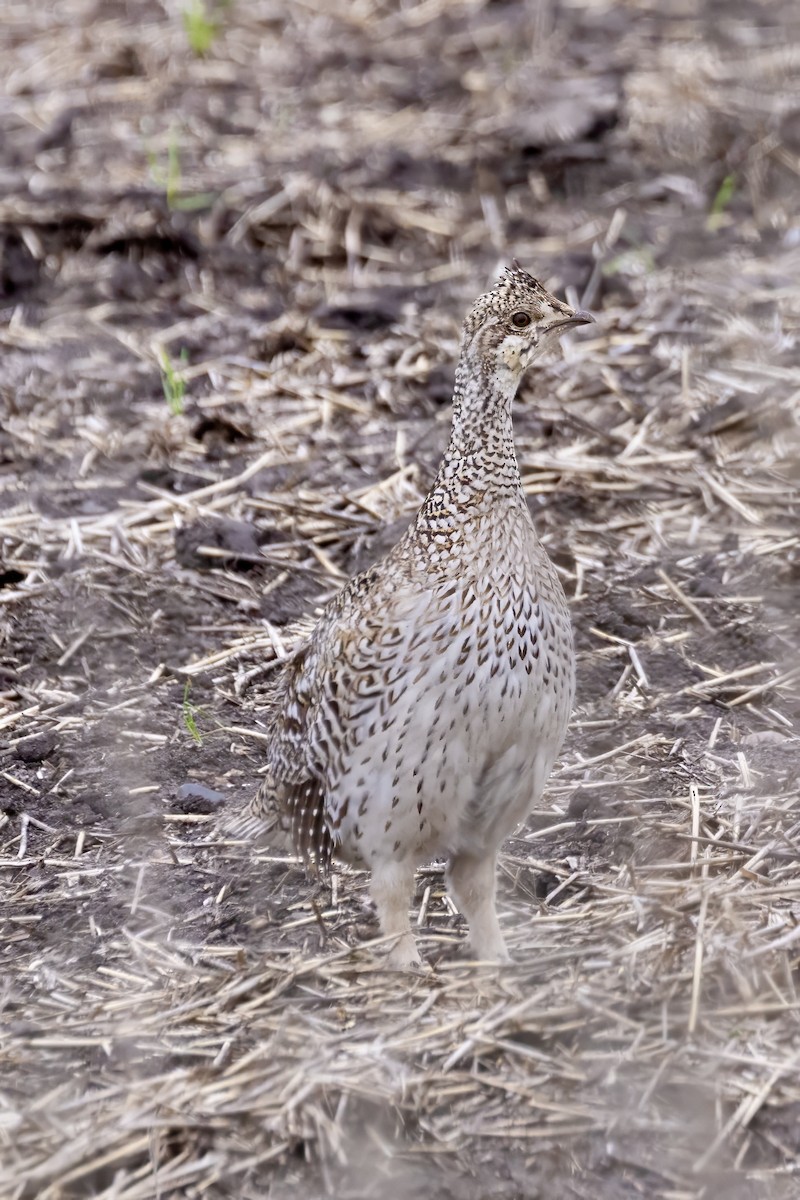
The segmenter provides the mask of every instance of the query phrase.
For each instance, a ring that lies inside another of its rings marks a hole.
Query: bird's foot
[[[386,965],[388,969],[399,971],[418,971],[422,969],[422,961],[418,951],[414,937],[411,933],[401,935],[386,957]]]

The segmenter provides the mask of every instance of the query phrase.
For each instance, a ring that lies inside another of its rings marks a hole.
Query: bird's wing
[[[272,736],[267,748],[268,770],[252,809],[260,815],[275,805],[288,816],[296,850],[325,864],[335,848],[335,835],[331,830],[331,814],[326,811],[326,797],[336,781],[372,711],[378,712],[391,685],[405,672],[407,652],[415,638],[423,638],[437,618],[430,588],[409,585],[408,580],[387,580],[372,571],[354,578],[327,608],[308,642],[285,664],[273,694],[268,715]]]

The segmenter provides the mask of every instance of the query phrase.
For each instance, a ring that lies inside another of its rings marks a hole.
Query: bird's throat
[[[497,490],[505,494],[522,489],[514,445],[512,417],[512,402],[518,386],[519,378],[503,378],[462,360],[457,368],[454,391],[451,434],[437,477],[437,484],[461,485],[477,492],[488,493]]]

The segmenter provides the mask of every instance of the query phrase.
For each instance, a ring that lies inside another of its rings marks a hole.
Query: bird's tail
[[[265,846],[282,853],[295,853],[291,833],[291,823],[288,817],[276,808],[266,808],[251,801],[248,805],[234,804],[225,807],[218,817],[215,827],[216,838],[225,843],[244,843],[250,846]]]

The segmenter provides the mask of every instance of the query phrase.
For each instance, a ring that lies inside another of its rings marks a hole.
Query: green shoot
[[[724,212],[730,203],[735,189],[736,177],[734,173],[729,173],[723,180],[716,194],[711,207],[711,214],[716,215]]]
[[[161,348],[159,354],[162,386],[169,409],[172,415],[179,415],[183,413],[186,384],[185,380],[180,372],[188,363],[188,351],[183,346],[179,359],[179,366],[177,371],[171,360],[166,349]]]
[[[202,736],[198,728],[195,715],[198,711],[189,699],[189,695],[191,684],[191,680],[187,679],[185,684],[182,703],[183,720],[185,727],[197,745],[202,745]]]
[[[218,25],[208,14],[204,0],[192,0],[191,4],[183,8],[182,14],[184,29],[190,46],[195,55],[202,57],[210,50],[217,32]]]
[[[736,185],[736,177],[735,173],[729,173],[722,181],[712,202],[706,224],[707,228],[711,231],[718,229],[723,223],[724,215],[732,199]]]
[[[152,178],[157,185],[164,188],[167,205],[171,211],[194,211],[207,208],[213,203],[216,197],[214,193],[200,193],[193,195],[185,195],[182,190],[182,175],[178,135],[173,125],[170,132],[167,150],[167,159],[166,170],[164,170],[153,152],[146,151]]]

